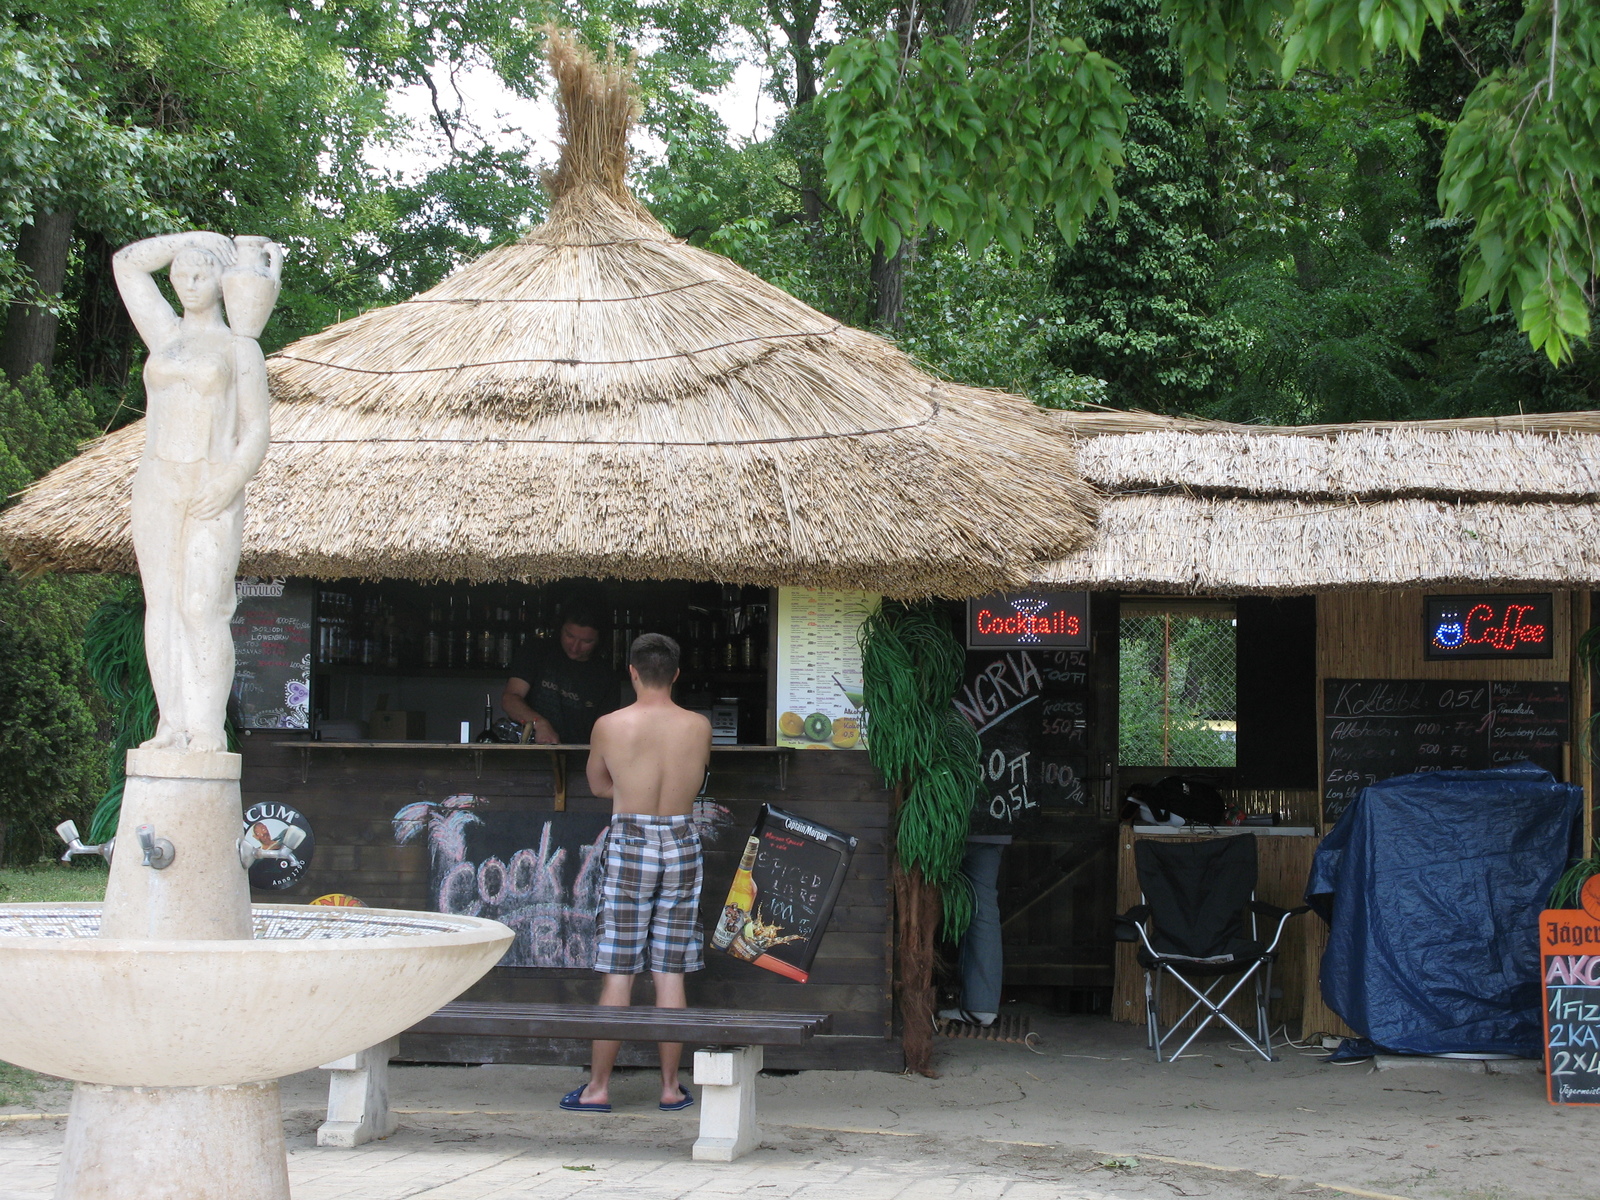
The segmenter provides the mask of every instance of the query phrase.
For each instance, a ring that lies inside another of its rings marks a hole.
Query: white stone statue
[[[146,444],[132,487],[131,530],[146,600],[146,653],[160,714],[157,731],[145,749],[198,752],[226,751],[225,709],[235,667],[230,627],[242,537],[245,487],[263,460],[269,441],[269,395],[263,355],[256,341],[277,298],[284,252],[269,240],[196,231],[155,237],[121,248],[112,259],[117,284],[133,322],[150,351],[143,374],[147,397]],[[169,267],[170,282],[183,306],[180,318],[165,300],[151,273]]]

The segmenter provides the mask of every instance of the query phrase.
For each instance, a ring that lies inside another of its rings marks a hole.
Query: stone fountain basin
[[[0,904],[0,1059],[42,1073],[87,1083],[167,1087],[243,1084],[280,1078],[382,1042],[427,1016],[475,982],[500,959],[514,934],[499,922],[462,916],[397,910],[267,905],[252,908],[256,941],[101,939],[99,904]]]

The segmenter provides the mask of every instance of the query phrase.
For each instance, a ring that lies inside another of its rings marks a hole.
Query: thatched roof
[[[565,137],[548,222],[404,303],[368,312],[294,343],[268,360],[274,402],[272,446],[250,493],[241,569],[248,573],[484,580],[582,575],[867,588],[899,596],[971,594],[1025,581],[1031,563],[1060,557],[1089,538],[1095,497],[1075,472],[1072,433],[1023,398],[947,384],[929,376],[886,340],[844,326],[722,258],[673,239],[629,194],[623,181],[633,97],[624,67],[599,65],[559,37],[551,38]],[[142,424],[104,438],[35,485],[0,521],[0,547],[20,570],[132,570],[127,514],[129,483],[142,446]]]
[[[1355,588],[1401,588],[1449,584],[1587,586],[1600,583],[1600,412],[1506,418],[1267,428],[1107,412],[1061,414],[1062,425],[1085,437],[1077,455],[1081,471],[1106,493],[1095,539],[1089,546],[1035,572],[1035,580],[1096,588],[1217,594],[1288,593]]]

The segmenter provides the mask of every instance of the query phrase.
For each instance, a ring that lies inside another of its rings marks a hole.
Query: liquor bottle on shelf
[[[374,665],[378,658],[378,633],[377,628],[376,597],[369,596],[363,599],[358,629],[359,643],[358,661],[362,665]]]
[[[626,654],[623,642],[625,631],[619,610],[614,609],[612,613],[611,654],[610,664],[613,670],[620,670],[626,663]]]
[[[754,908],[757,891],[752,875],[759,847],[758,837],[750,836],[748,840],[735,875],[722,913],[712,939],[714,949],[726,950],[747,920]]]
[[[458,658],[458,665],[464,668],[475,666],[476,657],[476,641],[474,623],[474,608],[469,595],[461,598],[458,605],[458,613],[460,617],[460,626],[456,634],[459,649]]]
[[[458,614],[455,601],[455,596],[447,596],[444,606],[444,615],[445,619],[440,638],[442,650],[442,665],[447,668],[453,668],[459,665],[459,647],[457,643],[457,634]]]

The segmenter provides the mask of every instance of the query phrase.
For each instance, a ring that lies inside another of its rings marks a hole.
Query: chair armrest
[[[1277,919],[1287,916],[1297,916],[1310,911],[1310,906],[1304,905],[1291,909],[1287,909],[1265,902],[1252,899],[1249,903],[1250,910],[1257,915],[1272,919]]]
[[[1277,922],[1277,927],[1270,941],[1265,948],[1267,954],[1275,951],[1280,940],[1284,929],[1289,919],[1310,911],[1309,905],[1302,905],[1292,909],[1287,909],[1265,902],[1252,899],[1249,903],[1250,910],[1255,914]]]
[[[1150,912],[1149,905],[1141,904],[1132,907],[1124,913],[1113,917],[1116,941],[1137,942],[1144,940],[1142,927]]]

